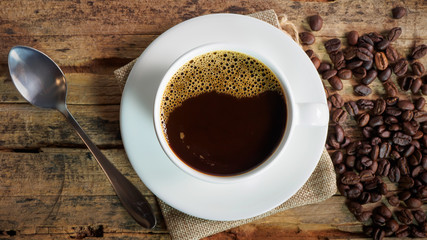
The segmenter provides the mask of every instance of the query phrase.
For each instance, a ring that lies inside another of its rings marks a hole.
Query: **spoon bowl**
[[[67,88],[66,79],[63,73],[57,64],[45,54],[33,48],[22,46],[16,46],[11,49],[8,56],[8,64],[11,77],[13,82],[18,90],[25,99],[32,104],[41,108],[56,109],[63,114],[68,121],[75,129],[77,133],[92,153],[108,178],[124,207],[135,220],[142,226],[146,228],[153,228],[156,224],[156,220],[151,207],[147,200],[135,186],[117,170],[114,166],[91,140],[82,129],[67,108],[66,103]]]

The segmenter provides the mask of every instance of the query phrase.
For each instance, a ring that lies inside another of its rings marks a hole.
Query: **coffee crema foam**
[[[277,91],[284,95],[280,84],[276,76],[268,67],[258,60],[248,55],[238,52],[226,50],[219,50],[203,54],[196,57],[184,64],[171,78],[164,92],[160,111],[162,126],[165,127],[171,112],[178,107],[186,100],[204,93],[215,91],[221,93],[231,95],[237,98],[253,97],[267,91]]]

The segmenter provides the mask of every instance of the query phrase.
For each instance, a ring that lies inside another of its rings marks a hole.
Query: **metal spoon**
[[[146,199],[132,183],[119,172],[88,137],[68,110],[65,102],[67,91],[66,79],[62,71],[53,60],[43,53],[33,48],[22,46],[16,46],[11,49],[8,56],[8,62],[10,74],[15,85],[18,90],[27,101],[36,106],[43,108],[56,109],[62,113],[75,129],[83,141],[92,153],[107,176],[124,207],[139,224],[146,228],[152,228],[156,225],[156,220],[151,207]]]

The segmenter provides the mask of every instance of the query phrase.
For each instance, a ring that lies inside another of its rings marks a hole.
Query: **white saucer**
[[[175,26],[158,37],[141,55],[129,75],[122,97],[120,117],[121,132],[124,146],[131,163],[137,173],[146,186],[158,197],[169,205],[185,213],[201,218],[213,220],[235,220],[249,218],[261,214],[274,208],[290,198],[307,180],[316,166],[323,150],[327,132],[327,119],[321,119],[325,124],[321,126],[296,126],[284,158],[272,163],[273,165],[264,172],[246,181],[229,184],[220,184],[210,183],[193,178],[176,167],[168,158],[160,147],[153,126],[153,110],[155,94],[160,81],[170,65],[180,56],[191,49],[204,44],[216,42],[225,42],[250,47],[262,53],[283,70],[294,94],[296,103],[316,102],[326,104],[326,98],[321,81],[316,70],[303,50],[287,35],[280,30],[265,22],[248,16],[232,14],[212,14],[191,19]]]

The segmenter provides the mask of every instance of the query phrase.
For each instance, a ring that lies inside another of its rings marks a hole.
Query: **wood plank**
[[[47,146],[64,147],[84,147],[83,143],[73,129],[59,112],[53,110],[41,109],[28,104],[2,104],[0,110],[0,118],[5,124],[0,124],[0,149],[8,149],[23,148],[36,149]],[[91,105],[87,106],[83,105],[70,105],[69,109],[93,142],[102,148],[105,147],[122,146],[121,137],[119,129],[119,105]]]
[[[311,2],[307,3],[277,0],[235,1],[210,1],[206,0],[194,1],[175,0],[157,1],[125,1],[115,0],[108,3],[84,0],[80,1],[47,1],[39,0],[35,1],[29,0],[21,1],[5,0],[0,3],[0,13],[3,23],[0,27],[0,34],[17,36],[30,35],[34,36],[41,35],[83,35],[106,34],[148,34],[153,35],[161,33],[184,20],[201,15],[224,12],[246,14],[273,8],[278,13],[286,13],[298,26],[308,16],[317,12],[326,17],[323,31],[335,33],[334,35],[348,31],[349,27],[357,24],[359,28],[369,28],[373,30],[381,30],[395,24],[398,21],[391,18],[391,9],[396,5],[401,4],[401,1],[376,1],[372,0],[361,2],[348,0],[344,0],[328,3]],[[427,7],[422,1],[409,1],[405,3],[409,11],[408,17],[398,22],[405,23],[408,31],[413,32],[415,38],[426,38],[427,31],[417,31],[421,27],[413,22],[426,23],[427,18],[425,14]],[[378,22],[384,23],[378,26]]]
[[[105,73],[65,73],[67,81],[67,104],[71,105],[75,104],[84,105],[88,104],[93,105],[104,105],[109,104],[116,105],[120,104],[122,94],[117,83],[117,81],[112,72]],[[20,94],[15,87],[11,79],[8,70],[3,72],[0,71],[0,81],[2,84],[0,88],[0,103],[28,103]]]

